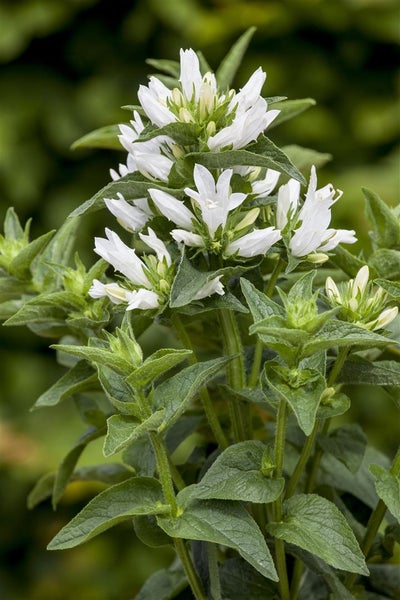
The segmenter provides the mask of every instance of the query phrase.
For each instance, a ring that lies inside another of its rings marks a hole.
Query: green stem
[[[228,447],[229,443],[223,430],[220,423],[212,401],[206,387],[202,387],[199,394],[207,419],[216,441],[222,450]],[[177,313],[174,313],[172,317],[172,322],[175,328],[177,334],[183,345],[188,349],[192,350],[192,355],[188,357],[189,364],[194,364],[198,362],[197,356],[194,350],[194,347],[189,335],[181,319]]]
[[[167,503],[170,504],[172,516],[176,518],[178,511],[178,506],[176,500],[174,488],[170,468],[170,464],[165,445],[163,441],[156,432],[150,432],[149,434],[156,458],[157,464],[157,468],[164,496]]]
[[[219,573],[217,552],[217,548],[216,544],[209,543],[207,544],[208,558],[208,562],[210,582],[210,596],[212,600],[222,600],[221,588],[220,581]]]
[[[195,569],[190,555],[188,551],[184,540],[180,538],[175,538],[174,543],[175,549],[180,559],[191,587],[193,593],[196,600],[207,600],[207,599],[203,592],[202,586],[197,573]]]
[[[315,424],[310,436],[308,436],[305,443],[303,447],[299,458],[295,468],[289,481],[287,486],[285,495],[286,499],[291,497],[294,493],[297,485],[301,477],[313,450],[315,441],[319,428],[319,420]]]
[[[227,380],[228,384],[233,390],[238,391],[245,387],[246,381],[243,350],[239,328],[233,312],[230,310],[227,309],[219,311],[219,316],[224,346],[225,355],[235,355],[235,358],[228,363],[227,368]],[[246,429],[247,415],[243,414],[239,401],[233,397],[229,403],[229,411],[234,438],[236,442],[242,441],[247,439]]]
[[[254,354],[252,366],[248,381],[248,386],[253,387],[257,385],[262,361],[263,344],[258,336],[257,337]],[[286,262],[281,258],[279,258],[271,274],[265,293],[268,297],[272,297],[275,287],[276,282]]]
[[[170,468],[170,464],[164,442],[154,431],[149,433],[155,454],[157,463],[157,468],[164,496],[166,501],[171,507],[171,515],[176,518],[178,514],[178,507],[174,490],[173,481]],[[190,585],[196,600],[207,600],[203,593],[201,584],[197,573],[195,569],[188,551],[184,540],[179,538],[174,538],[174,546],[183,566]]]
[[[385,503],[380,499],[377,505],[371,514],[363,540],[361,544],[361,549],[366,559],[367,559],[370,551],[385,515],[387,510]],[[400,472],[400,448],[399,448],[393,461],[390,471],[391,474],[397,477]],[[349,590],[351,590],[357,578],[357,574],[351,573],[347,575],[344,583]]]
[[[297,600],[300,586],[301,579],[303,568],[303,564],[300,560],[296,560],[293,569],[291,586],[290,591],[290,596],[291,600]]]
[[[281,400],[279,405],[277,417],[275,440],[274,454],[276,469],[276,478],[282,477],[283,471],[283,466],[286,428],[287,410],[286,400]],[[281,600],[290,600],[290,596],[287,569],[285,553],[285,548],[283,540],[275,539],[275,553],[277,570],[279,577],[279,584]],[[280,522],[282,518],[282,495],[274,502],[274,514],[276,522]]]

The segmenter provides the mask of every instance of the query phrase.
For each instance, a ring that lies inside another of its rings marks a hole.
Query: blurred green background
[[[321,186],[330,181],[346,193],[334,212],[334,225],[356,228],[361,237],[357,248],[368,248],[367,224],[364,217],[361,185],[375,191],[391,205],[399,203],[399,73],[396,69],[399,56],[400,12],[398,0],[288,0],[284,1],[202,0],[0,0],[0,221],[11,204],[23,220],[32,216],[34,236],[60,225],[68,213],[110,180],[108,170],[124,157],[107,151],[70,151],[71,142],[92,129],[128,119],[120,105],[136,103],[136,90],[151,70],[144,62],[147,57],[177,59],[180,46],[201,49],[214,69],[239,34],[254,24],[258,28],[236,82],[238,88],[260,64],[268,74],[264,94],[316,98],[318,105],[292,122],[274,130],[270,137],[278,144],[299,144],[333,154],[333,161],[318,174]],[[61,373],[45,341],[24,330],[3,328],[0,332],[0,481],[2,492],[0,523],[0,597],[9,600],[120,600],[132,598],[148,574],[172,558],[169,550],[135,549],[130,525],[118,527],[80,549],[62,553],[47,553],[44,547],[54,533],[93,493],[93,486],[73,484],[56,514],[47,503],[28,513],[25,498],[37,477],[55,466],[83,430],[70,404],[29,414],[32,403]],[[358,419],[370,434],[371,440],[381,450],[392,453],[400,434],[400,425],[392,402],[385,394],[359,388],[350,419]],[[91,261],[92,238],[104,225],[105,215],[85,220],[80,241],[87,259]],[[94,459],[100,448],[95,445],[84,455],[83,464]]]

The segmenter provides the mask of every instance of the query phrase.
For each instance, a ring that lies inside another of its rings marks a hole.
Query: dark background
[[[109,181],[109,172],[125,155],[106,151],[70,150],[71,142],[95,128],[129,119],[129,114],[118,107],[136,102],[136,90],[152,69],[144,63],[147,57],[178,59],[179,47],[201,49],[214,69],[236,38],[253,24],[258,28],[236,81],[239,88],[260,64],[268,74],[264,95],[284,95],[290,98],[314,97],[318,106],[270,133],[275,144],[299,144],[333,154],[333,161],[319,173],[320,186],[330,181],[345,194],[334,210],[334,226],[356,228],[361,240],[356,249],[369,249],[361,186],[374,190],[391,205],[399,203],[399,74],[396,70],[399,54],[400,13],[397,0],[298,0],[272,1],[220,0],[114,0],[0,0],[0,219],[11,204],[23,221],[33,216],[33,236],[61,225],[67,214]],[[117,600],[132,598],[147,575],[172,557],[169,551],[133,546],[131,526],[120,526],[78,550],[49,554],[44,548],[56,530],[72,516],[93,492],[93,486],[72,484],[57,514],[45,503],[30,513],[25,509],[26,495],[38,476],[55,467],[82,429],[71,405],[29,413],[32,403],[60,374],[47,342],[20,328],[0,330],[0,481],[2,493],[0,523],[0,597],[10,600]],[[393,452],[400,428],[392,402],[384,393],[359,388],[350,417],[368,430],[372,442],[383,451]],[[85,219],[79,241],[87,261],[92,262],[92,237],[104,227],[106,215]],[[84,456],[82,464],[89,463],[100,450],[95,444]]]

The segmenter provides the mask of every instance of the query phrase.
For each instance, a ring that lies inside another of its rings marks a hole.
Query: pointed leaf
[[[391,296],[398,300],[400,299],[400,282],[395,282],[383,279],[378,279],[373,283],[375,283],[384,289]]]
[[[60,464],[57,471],[54,483],[52,499],[53,508],[55,508],[59,502],[69,481],[77,463],[82,453],[90,442],[95,440],[103,436],[105,432],[105,428],[100,428],[90,427],[77,441],[71,450],[69,451]]]
[[[23,248],[13,260],[9,266],[9,270],[10,274],[15,276],[20,279],[30,278],[31,271],[31,266],[32,262],[48,243],[55,233],[55,229],[44,234],[31,242],[24,248]]]
[[[54,406],[68,397],[78,392],[86,391],[97,388],[97,378],[92,369],[85,361],[79,361],[52,386],[37,399],[33,407],[35,409],[45,406]]]
[[[169,510],[169,506],[164,505],[160,482],[152,478],[132,478],[128,480],[110,487],[99,494],[55,536],[48,546],[48,550],[60,550],[74,547],[83,543],[115,525],[136,515],[147,514],[159,514]]]
[[[346,361],[342,369],[338,380],[349,385],[353,384],[356,385],[361,384],[365,385],[388,386],[400,386],[400,363],[396,361],[385,360],[383,361],[372,362],[354,357],[354,359]]]
[[[106,366],[108,366],[119,372],[128,374],[132,372],[134,365],[123,357],[114,353],[108,348],[93,347],[89,346],[79,346],[60,344],[55,344],[50,346],[60,352],[64,352],[73,356]]]
[[[132,478],[132,470],[122,465],[115,463],[104,464],[77,468],[70,477],[70,482],[81,481],[93,481],[110,484],[120,483],[128,478]],[[33,488],[28,497],[27,505],[30,510],[52,495],[56,473],[49,473],[42,477]]]
[[[261,136],[261,139],[254,144],[250,144],[246,150],[229,150],[221,152],[197,152],[188,154],[187,158],[210,169],[210,168],[227,169],[238,165],[247,166],[257,166],[269,168],[282,172],[304,184],[306,183],[304,177],[294,165],[287,155],[267,138]]]
[[[275,501],[281,495],[284,485],[284,478],[272,479],[262,474],[261,466],[265,445],[258,441],[245,441],[229,447],[218,457],[205,474],[199,483],[191,488],[191,497],[198,499],[240,500],[245,502],[268,503]]]
[[[348,468],[353,473],[357,472],[362,463],[367,444],[367,439],[361,427],[357,424],[347,424],[331,431],[328,435],[319,437],[318,442],[325,452],[327,452],[334,456]]]
[[[269,130],[276,126],[284,122],[293,118],[307,110],[312,107],[315,106],[316,102],[314,99],[310,98],[302,98],[304,99],[286,100],[274,103],[274,109],[279,109],[280,113],[274,120],[269,127]]]
[[[159,349],[144,361],[142,365],[135,370],[127,379],[128,383],[134,387],[139,388],[145,387],[147,385],[157,377],[188,358],[192,353],[192,351],[187,349],[177,349],[169,348],[167,349]]]
[[[258,322],[265,318],[278,315],[283,317],[285,313],[284,308],[273,301],[265,294],[257,289],[251,282],[242,277],[240,281],[242,290],[253,317],[254,323]]]
[[[391,209],[381,199],[377,194],[367,189],[363,188],[363,192],[366,200],[366,211],[367,217],[373,228],[371,235],[373,241],[375,245],[381,248],[394,248],[400,244],[400,223]]]
[[[139,142],[150,140],[159,136],[169,136],[178,144],[185,146],[190,146],[197,142],[202,129],[197,125],[191,123],[177,122],[173,122],[161,127],[149,127],[140,135]]]
[[[103,450],[104,457],[108,457],[127,447],[130,443],[152,431],[156,431],[164,419],[164,410],[157,411],[147,419],[141,423],[139,423],[131,418],[121,415],[113,415],[107,420],[108,430],[104,443]]]
[[[220,566],[220,578],[223,598],[239,600],[277,600],[277,586],[270,581],[261,576],[257,571],[246,562],[238,557],[225,560]]]
[[[365,266],[365,261],[355,256],[345,248],[339,245],[332,251],[331,258],[332,262],[342,269],[342,271],[348,275],[349,277],[354,278],[362,267]],[[373,273],[370,274],[374,277]]]
[[[150,58],[146,59],[146,63],[159,70],[169,74],[173,77],[178,79],[180,74],[180,63],[174,60],[160,59],[154,59]]]
[[[197,363],[186,368],[167,380],[163,382],[155,389],[153,397],[153,404],[158,409],[165,409],[164,421],[158,430],[161,431],[175,423],[185,410],[187,405],[200,388],[216,376],[232,359],[232,357],[224,357],[216,359]]]
[[[135,597],[135,600],[171,600],[179,595],[181,591],[188,587],[188,582],[182,566],[178,563],[172,565],[168,568],[160,570],[150,576],[146,581],[143,586]]]
[[[222,61],[216,72],[216,79],[218,84],[218,88],[222,91],[229,89],[250,42],[256,30],[256,27],[251,27],[237,40]]]
[[[376,480],[375,485],[376,491],[378,495],[383,501],[396,520],[400,523],[400,476],[395,476],[380,465],[371,464],[369,468]]]
[[[7,211],[5,216],[3,230],[4,228],[4,235],[6,239],[13,239],[15,240],[22,239],[26,236],[24,230],[22,227],[18,216],[15,211],[13,207],[8,207]],[[29,229],[29,221],[27,225]]]
[[[71,145],[71,149],[75,150],[79,148],[101,148],[115,150],[124,150],[118,138],[121,133],[118,123],[114,125],[104,126],[88,133],[78,139]]]
[[[272,523],[267,526],[269,532],[277,537],[302,548],[321,558],[331,566],[346,571],[368,575],[368,570],[365,564],[364,556],[350,527],[338,508],[330,501],[315,494],[299,494],[290,498],[283,503],[283,520],[279,523]]]
[[[336,320],[331,320],[326,323],[310,340],[304,344],[302,351],[302,357],[310,356],[316,352],[334,347],[349,346],[355,345],[366,347],[381,347],[395,342],[383,336],[353,324]]]
[[[369,464],[374,463],[379,464],[386,469],[390,467],[389,461],[386,456],[379,452],[375,449],[367,446],[361,466],[356,473],[352,473],[345,465],[332,455],[327,453],[323,455],[317,478],[317,485],[327,485],[349,493],[357,498],[367,506],[374,510],[378,501],[378,497],[375,490],[374,479],[369,469]]]
[[[148,187],[169,191],[165,186],[158,185],[153,181],[146,180],[141,174],[136,172],[126,175],[115,181],[110,182],[92,197],[77,208],[69,215],[69,219],[104,208],[104,198],[116,198],[118,193],[122,194],[127,202],[146,196]]]
[[[391,279],[396,279],[399,277],[400,267],[400,251],[395,249],[378,248],[369,258],[369,264],[372,276],[376,273],[382,278]]]
[[[242,505],[234,502],[226,501],[207,500],[209,501],[195,501],[185,508],[180,516],[176,518],[158,517],[157,520],[161,528],[172,537],[205,541],[223,545],[234,549],[259,572],[267,578],[277,582],[278,578],[270,552],[263,536],[256,523]]]
[[[282,151],[286,154],[299,171],[308,177],[312,166],[314,166],[319,169],[332,160],[332,155],[328,153],[322,153],[315,150],[296,145],[287,145],[282,147]],[[275,119],[272,125],[274,125]]]
[[[103,389],[108,399],[114,408],[116,408],[118,412],[125,416],[134,417],[138,420],[141,418],[142,414],[135,397],[134,391],[126,381],[125,377],[104,365],[97,365],[98,371],[98,378]]]
[[[268,361],[264,367],[264,374],[269,387],[271,388],[278,398],[286,400],[295,414],[299,425],[303,432],[308,436],[313,429],[315,423],[317,412],[321,397],[326,387],[326,383],[325,379],[317,370],[311,369],[299,370],[301,369],[290,369],[282,366],[276,361]]]

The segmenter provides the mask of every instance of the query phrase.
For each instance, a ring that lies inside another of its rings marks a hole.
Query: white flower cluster
[[[214,73],[201,74],[198,56],[191,50],[181,50],[179,87],[170,90],[156,77],[151,77],[148,86],[140,86],[138,95],[142,110],[151,124],[153,138],[140,139],[146,127],[137,111],[130,125],[121,125],[120,143],[128,152],[127,162],[111,173],[114,181],[129,173],[138,172],[148,181],[147,196],[127,202],[121,193],[117,198],[105,199],[106,206],[126,230],[139,236],[154,254],[139,258],[135,250],[126,245],[116,233],[106,229],[107,239],[96,238],[95,251],[122,275],[121,283],[103,283],[95,280],[89,294],[95,298],[106,296],[113,302],[126,304],[127,309],[157,309],[166,305],[175,273],[175,267],[168,247],[185,245],[194,254],[203,253],[207,260],[217,254],[219,266],[225,261],[240,261],[264,256],[279,243],[294,258],[318,263],[328,258],[326,254],[340,243],[356,242],[354,231],[329,229],[332,206],[340,197],[330,184],[318,190],[315,168],[313,168],[304,201],[300,200],[300,183],[293,179],[279,187],[276,196],[272,197],[281,173],[276,170],[237,165],[231,168],[210,169],[195,163],[191,179],[194,184],[177,191],[167,187],[171,169],[176,159],[194,151],[219,153],[244,148],[259,137],[278,114],[279,110],[268,110],[267,102],[260,95],[266,76],[261,68],[257,69],[243,88],[237,93],[233,90],[219,91]],[[173,138],[165,134],[163,128],[175,123],[197,127],[198,139],[196,147],[179,146]],[[215,293],[224,295],[224,289],[219,277],[214,277],[194,298],[200,299]],[[156,233],[149,227],[147,235],[141,232],[160,215],[172,224],[172,230],[166,235],[167,226]]]

